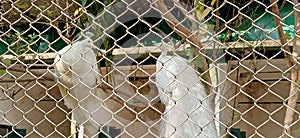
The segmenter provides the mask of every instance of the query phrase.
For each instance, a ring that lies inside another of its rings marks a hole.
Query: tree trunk
[[[281,22],[280,14],[276,0],[269,0],[272,5],[272,11],[275,15],[274,18],[277,27],[278,33],[284,54],[286,62],[287,67],[290,69],[291,82],[290,87],[290,91],[286,107],[287,107],[285,114],[284,121],[284,130],[282,136],[283,137],[292,137],[292,128],[294,115],[297,102],[299,94],[299,89],[300,79],[298,79],[300,76],[299,68],[299,64],[297,62],[297,58],[299,57],[300,53],[300,37],[299,39],[300,19],[299,10],[300,10],[299,6],[295,6],[298,4],[298,0],[293,0],[295,10],[294,9],[295,17],[294,16],[295,24],[295,28],[294,26],[295,36],[293,42],[293,50],[292,54],[289,48],[288,44],[284,36],[284,34]]]

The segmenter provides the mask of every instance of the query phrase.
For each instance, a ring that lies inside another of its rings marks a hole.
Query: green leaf
[[[1,55],[7,52],[8,50],[8,48],[6,47],[8,47],[5,43],[0,41],[0,55]]]
[[[88,0],[82,0],[82,6],[86,6]]]
[[[49,47],[49,46],[48,42],[45,41],[41,41],[39,47],[38,51],[41,52],[45,52]],[[49,41],[50,43],[51,41],[51,36],[48,34],[43,34],[42,37]]]
[[[194,57],[194,48],[193,48],[189,46],[188,48],[187,46],[186,52],[186,56],[190,57],[188,58],[191,59]]]
[[[10,66],[11,64],[11,60],[9,59],[2,59],[1,62],[7,66]]]
[[[189,46],[187,46],[186,51],[186,56],[190,57],[189,58],[189,60],[191,60],[195,57],[195,53],[193,52],[195,52],[193,47]],[[203,67],[203,61],[199,58],[201,57],[197,57],[194,59],[194,63],[196,67],[201,68]]]
[[[53,11],[52,10],[48,10],[47,13],[48,16],[51,17],[53,16]]]
[[[203,61],[199,58],[201,57],[197,57],[194,61],[194,63],[197,67],[202,68],[203,66]]]
[[[46,6],[40,5],[39,4],[38,8],[43,11],[46,9]]]
[[[29,34],[28,37],[32,40],[36,39],[38,36],[38,34],[37,36],[34,32],[33,34]]]
[[[236,111],[235,110],[233,111],[234,117],[239,117],[241,115]]]
[[[19,2],[15,2],[17,3],[13,3],[15,4],[13,5],[19,9],[24,10],[22,9],[27,9],[31,6],[27,3]]]
[[[113,2],[110,0],[104,0],[103,3],[104,5],[108,5],[109,4]]]
[[[0,76],[4,75],[6,72],[5,70],[0,70]]]
[[[79,8],[74,11],[74,15],[75,17],[81,13],[82,9],[83,8]]]

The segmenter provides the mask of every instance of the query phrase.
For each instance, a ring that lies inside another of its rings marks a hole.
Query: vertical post
[[[83,125],[79,125],[78,138],[84,138],[84,126]]]
[[[294,15],[295,13],[294,22],[294,34],[293,47],[293,51],[292,56],[293,54],[294,64],[295,64],[291,70],[291,84],[290,93],[288,98],[287,109],[285,114],[284,123],[284,136],[287,135],[290,137],[292,133],[292,127],[294,115],[295,112],[294,111],[296,107],[298,98],[299,96],[300,72],[299,68],[298,59],[300,56],[300,39],[299,37],[300,33],[299,28],[300,30],[300,23],[299,19],[300,15],[299,13],[300,7],[298,3],[298,0],[293,0],[294,8]]]
[[[73,114],[71,115],[71,119],[70,132],[71,138],[76,138],[76,132],[77,134],[76,125],[76,120],[74,118]]]

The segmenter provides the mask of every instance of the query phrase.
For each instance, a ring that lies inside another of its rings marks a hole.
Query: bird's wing
[[[214,110],[211,104],[211,99],[208,97],[205,89],[196,70],[195,70],[190,66],[186,63],[185,67],[181,66],[177,66],[180,72],[176,78],[178,82],[177,89],[173,92],[174,98],[176,101],[175,109],[179,109],[177,113],[174,113],[180,118],[176,119],[178,124],[182,124],[180,128],[178,128],[179,132],[185,137],[194,137],[199,134],[200,128],[201,126],[202,132],[199,137],[204,137],[204,135],[208,136],[212,138],[217,138],[217,133],[215,124],[213,118],[214,114],[213,112]],[[188,118],[193,121],[187,121],[186,115],[188,113]],[[183,62],[177,57],[177,63]],[[186,121],[185,123],[182,122]],[[184,64],[179,64],[182,65]]]
[[[77,83],[77,84],[74,88],[74,93],[79,102],[80,109],[82,110],[82,115],[77,118],[78,122],[84,122],[88,119],[96,129],[100,126],[99,125],[107,123],[111,118],[111,114],[109,110],[103,101],[103,99],[101,95],[104,93],[102,89],[101,88],[97,88],[97,85],[101,82],[101,78],[97,63],[96,55],[94,54],[92,50],[86,52],[72,67],[73,71],[77,73],[73,75],[73,83]]]
[[[160,56],[157,61],[156,66],[156,74],[155,79],[159,94],[160,94],[160,98],[163,104],[164,103],[166,105],[168,104],[170,97],[171,99],[172,90],[173,88],[171,87],[172,83],[172,81],[170,81],[174,79],[174,76],[169,72],[168,71],[166,67],[164,66],[167,59],[167,57],[163,56],[165,57]]]
[[[74,118],[78,124],[84,125],[84,126],[91,135],[94,129],[96,133],[100,124],[106,123],[110,119],[105,120],[103,111],[105,108],[100,107],[103,106],[102,101],[98,96],[101,91],[98,91],[96,87],[97,83],[100,79],[99,70],[97,66],[97,60],[95,55],[91,49],[84,49],[84,43],[80,42],[75,42],[72,47],[68,46],[59,51],[55,59],[55,72],[58,82],[58,87],[60,91],[65,103],[68,107],[72,109],[72,113]],[[111,114],[105,116],[111,117]],[[100,112],[101,116],[98,116]],[[109,113],[107,110],[106,113]],[[101,118],[99,119],[95,117]]]
[[[162,93],[161,100],[166,106],[166,112],[164,118],[166,119],[166,123],[164,123],[163,135],[175,133],[179,134],[184,137],[201,137],[205,134],[210,137],[216,138],[216,129],[213,119],[213,110],[209,111],[212,107],[209,100],[207,99],[207,95],[203,86],[197,73],[193,68],[188,65],[186,60],[179,56],[163,56],[158,58],[157,65],[157,71],[156,80],[159,92]],[[167,91],[172,96],[168,97],[164,96]],[[199,132],[201,131],[201,126],[203,131],[199,136]],[[177,126],[175,131],[173,126]]]
[[[100,75],[98,73],[98,69],[97,64],[96,57],[92,49],[86,50],[82,53],[79,54],[80,50],[80,49],[76,50],[75,50],[78,55],[77,59],[75,60],[74,64],[71,65],[72,71],[72,82],[74,85],[74,94],[80,103],[79,104],[89,112],[92,112],[99,104],[97,106],[99,99],[95,99],[97,95],[98,98],[98,91],[96,91],[97,87],[96,89],[97,84],[100,79]],[[90,103],[95,103],[93,104]]]
[[[181,106],[178,105],[178,101],[183,93],[187,91],[181,84],[182,79],[177,77],[183,72],[187,65],[187,62],[183,58],[176,56],[166,56],[162,55],[158,58],[156,68],[157,71],[156,74],[156,85],[157,85],[160,96],[161,101],[166,105],[164,116],[165,121],[162,125],[162,132],[163,137],[172,137],[175,132],[176,131],[173,126],[178,126],[183,123],[186,119],[186,115],[183,111]]]
[[[73,86],[72,82],[72,78],[70,70],[69,71],[70,67],[67,63],[68,63],[70,59],[65,59],[65,57],[66,57],[70,58],[68,54],[68,51],[71,49],[68,47],[66,47],[64,48],[58,52],[54,60],[54,67],[55,73],[58,83],[58,87],[65,104],[68,108],[72,109],[76,107],[77,105],[77,101],[72,97],[69,94],[71,90],[68,89]]]

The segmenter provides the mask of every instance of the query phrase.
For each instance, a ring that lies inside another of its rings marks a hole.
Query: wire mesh
[[[68,0],[64,1],[52,0],[1,0],[0,6],[0,137],[6,137],[129,137],[233,137],[300,137],[300,132],[298,96],[299,86],[298,73],[299,63],[298,59],[299,33],[299,1],[253,0],[136,0]]]

